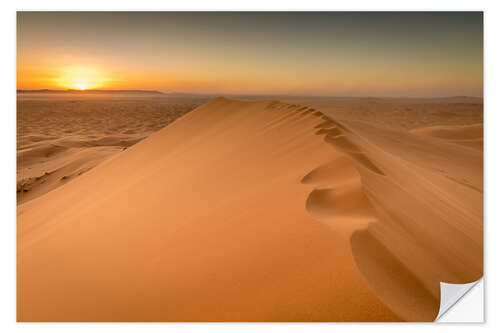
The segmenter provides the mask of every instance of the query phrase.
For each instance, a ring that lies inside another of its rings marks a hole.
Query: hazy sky
[[[207,13],[168,12],[17,12],[17,57],[18,89],[65,89],[69,88],[134,89],[212,93],[296,94],[348,96],[447,96],[458,95],[483,96],[483,14],[478,12],[416,12],[410,13],[384,12],[284,12],[262,13],[215,12]]]

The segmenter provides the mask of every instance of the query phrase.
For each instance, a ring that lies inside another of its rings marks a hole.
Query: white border
[[[484,279],[480,279],[478,282],[474,282],[472,287],[465,292],[467,293],[460,295],[459,299],[445,312],[435,321],[442,323],[461,323],[465,322],[470,323],[480,323],[484,322]]]
[[[500,128],[500,105],[498,99],[500,84],[499,80],[500,74],[499,68],[500,56],[498,38],[500,31],[499,1],[438,1],[434,0],[406,1],[356,1],[352,0],[339,2],[310,0],[306,1],[287,0],[283,1],[255,0],[244,2],[211,0],[206,2],[185,0],[174,2],[144,0],[138,1],[124,0],[117,2],[98,0],[88,0],[84,2],[76,2],[43,0],[45,1],[3,1],[0,16],[2,49],[0,53],[2,70],[2,78],[0,82],[1,103],[0,118],[1,196],[0,201],[2,216],[0,223],[0,253],[2,260],[0,279],[0,330],[4,332],[13,332],[17,330],[39,332],[83,332],[89,330],[96,332],[114,330],[122,332],[143,331],[170,331],[191,332],[199,329],[207,332],[232,331],[247,332],[261,331],[268,332],[283,328],[292,332],[305,330],[324,331],[330,332],[334,330],[356,331],[365,329],[374,332],[399,331],[403,329],[407,332],[419,332],[423,329],[428,330],[452,330],[457,332],[474,330],[478,328],[500,331],[500,319],[496,313],[500,307],[498,303],[499,296],[499,266],[494,264],[488,265],[488,259],[499,261],[495,254],[500,253],[498,240],[500,219],[499,213],[494,208],[499,206],[500,195],[499,164]],[[350,324],[346,323],[324,324],[170,324],[163,323],[127,324],[104,323],[100,324],[35,324],[15,322],[15,280],[16,249],[15,244],[15,198],[14,194],[15,178],[15,91],[16,59],[15,10],[90,10],[379,10],[484,10],[485,30],[485,188],[485,276],[487,276],[486,319],[486,325],[454,324],[376,324],[364,323]],[[490,319],[488,309],[492,309]]]

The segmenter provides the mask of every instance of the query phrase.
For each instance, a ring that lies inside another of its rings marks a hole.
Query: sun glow
[[[63,88],[70,89],[82,90],[93,89],[101,88],[107,80],[102,75],[98,70],[94,68],[82,67],[68,67],[61,70],[59,76],[55,80],[57,85]]]
[[[84,90],[88,89],[88,85],[85,83],[78,83],[74,85],[77,87],[75,88],[78,88],[80,90]]]

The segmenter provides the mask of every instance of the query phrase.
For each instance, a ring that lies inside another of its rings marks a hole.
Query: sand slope
[[[19,207],[19,321],[52,320],[132,320],[258,321],[393,320],[399,319],[375,295],[359,273],[351,253],[348,236],[336,232],[313,218],[305,208],[306,198],[313,188],[300,182],[302,178],[316,167],[340,156],[315,133],[322,119],[304,109],[274,102],[239,102],[218,98],[198,108],[167,127],[101,164],[73,181]]]
[[[365,122],[336,120],[310,107],[272,101],[247,102],[216,98],[65,185],[18,207],[18,319],[22,321],[144,321],[215,321],[349,321],[434,320],[439,302],[439,282],[465,283],[482,276],[482,152],[428,136],[378,127]]]
[[[94,167],[107,158],[129,147],[163,127],[201,103],[198,99],[189,98],[153,97],[141,94],[101,94],[79,93],[47,94],[43,93],[34,94],[18,93],[17,114],[17,203],[20,204],[31,200],[71,181]]]

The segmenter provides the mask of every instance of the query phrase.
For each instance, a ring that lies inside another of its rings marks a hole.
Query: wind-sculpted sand
[[[420,130],[412,132],[403,127],[390,128],[358,119],[337,119],[335,106],[265,100],[252,102],[215,98],[68,183],[18,206],[18,321],[431,321],[437,316],[439,304],[439,282],[466,283],[482,277],[483,235],[482,150],[459,143],[461,129],[452,128],[453,135],[441,135],[442,130]],[[434,122],[416,122],[420,125],[437,126]]]
[[[448,142],[467,146],[482,151],[483,149],[483,123],[467,125],[453,125],[431,126],[412,130],[412,133],[434,137],[444,140]]]

